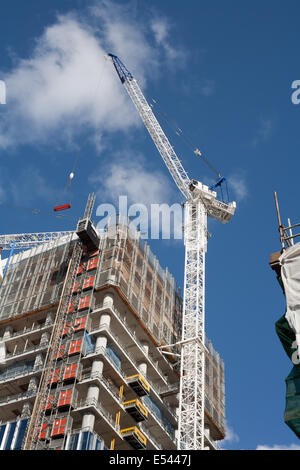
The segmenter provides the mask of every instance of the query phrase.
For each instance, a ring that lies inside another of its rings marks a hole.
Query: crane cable
[[[77,155],[74,159],[73,167],[71,172],[69,175],[69,179],[64,189],[62,195],[62,199],[66,193],[69,192],[70,194],[70,202],[71,200],[72,193],[71,184],[75,174],[75,170],[79,159],[80,157],[81,148],[79,146]],[[93,95],[93,104],[95,101],[96,95],[104,76],[104,70],[106,66],[106,61],[104,61],[104,66],[102,69],[102,75],[100,72],[100,76],[98,81],[97,82]],[[58,216],[61,217],[62,215]]]
[[[169,116],[166,112],[161,109],[156,109],[157,113],[161,115],[165,119],[167,124],[176,135],[182,138],[188,148],[189,148],[207,164],[214,173],[216,173],[217,177],[220,178],[222,177],[221,173],[217,170],[205,156],[201,153],[199,149],[194,146],[190,138],[183,131],[178,125],[174,119]],[[153,106],[158,106],[158,108],[161,108],[160,104],[153,98],[151,98],[152,103],[150,105],[153,109]]]

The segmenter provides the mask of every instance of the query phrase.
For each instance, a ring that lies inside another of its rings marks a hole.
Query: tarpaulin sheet
[[[286,403],[284,415],[284,419],[286,423],[296,435],[300,439],[300,358],[299,354],[300,338],[300,242],[284,251],[279,259],[281,266],[281,274],[278,279],[283,288],[286,299],[286,312],[276,323],[276,331],[284,349],[293,364],[293,367],[286,379]]]
[[[290,327],[295,334],[298,350],[300,350],[300,242],[295,245],[290,247],[283,252],[279,259],[281,266],[281,276],[284,288],[286,299],[286,304],[287,304],[285,316]]]

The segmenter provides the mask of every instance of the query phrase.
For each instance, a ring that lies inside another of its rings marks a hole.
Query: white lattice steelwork
[[[134,78],[117,56],[109,53],[118,74],[166,165],[177,186],[186,199],[184,232],[185,246],[185,264],[183,310],[183,325],[181,345],[181,372],[178,440],[177,449],[200,450],[204,449],[205,364],[205,257],[207,241],[207,215],[224,223],[229,221],[235,212],[235,203],[226,204],[216,199],[216,193],[196,180],[190,180],[180,161],[158,122]]]
[[[207,215],[204,205],[199,201],[186,202],[185,207],[185,265],[183,311],[181,359],[181,370],[179,412],[179,426],[178,449],[204,449],[204,404],[205,356],[204,352],[205,336],[205,256],[207,241],[206,231]]]
[[[189,192],[188,188],[190,180],[181,163],[173,148],[164,133],[140,89],[135,79],[130,80],[132,81],[125,81],[124,85],[128,93],[136,107],[147,129],[163,159],[174,180],[184,196],[187,198],[189,197]]]
[[[26,249],[31,248],[39,244],[43,244],[52,242],[57,240],[74,232],[68,231],[61,232],[48,232],[36,233],[14,234],[0,235],[0,245],[4,250],[8,250],[15,245],[15,249]]]

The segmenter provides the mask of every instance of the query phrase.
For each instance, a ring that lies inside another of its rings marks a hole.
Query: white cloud
[[[162,44],[167,38],[169,33],[169,29],[167,23],[161,19],[157,18],[156,19],[152,21],[151,26],[154,33],[155,39],[158,44]]]
[[[228,183],[230,199],[232,199],[232,195],[236,201],[241,201],[245,199],[248,195],[248,190],[246,182],[244,176],[240,173],[236,173],[227,178]]]
[[[172,185],[173,182],[165,175],[159,171],[151,171],[147,166],[143,158],[139,155],[134,155],[130,152],[122,152],[122,155],[116,155],[116,159],[103,170],[99,171],[99,176],[93,176],[90,180],[94,185],[99,187],[97,192],[102,203],[113,200],[115,204],[118,200],[119,195],[127,195],[129,204],[141,203],[147,206],[153,203],[170,203],[174,195],[174,189]],[[103,200],[107,197],[107,201]]]
[[[274,121],[268,118],[260,118],[259,123],[259,125],[255,136],[253,140],[253,145],[255,146],[259,144],[261,142],[267,141],[271,136],[273,132],[274,126]]]
[[[204,96],[208,97],[214,94],[216,86],[214,80],[210,80],[206,79],[200,85],[200,93]]]
[[[144,86],[147,74],[158,72],[160,67],[160,57],[164,50],[148,38],[151,24],[132,19],[126,9],[122,5],[105,0],[101,0],[79,18],[75,13],[58,16],[56,23],[46,27],[42,35],[36,39],[34,48],[29,58],[17,59],[14,68],[4,76],[7,87],[7,103],[0,122],[0,148],[27,143],[45,143],[53,139],[52,144],[59,139],[71,144],[82,132],[88,133],[98,150],[103,148],[102,134],[120,131],[127,131],[142,124],[119,80],[112,64],[103,57],[108,51],[117,54]]]
[[[226,427],[226,435],[224,440],[220,441],[220,447],[224,449],[226,446],[226,444],[231,444],[239,442],[239,437],[230,425],[227,422]]]
[[[169,22],[164,18],[160,17],[156,17],[156,18],[152,20],[151,25],[155,40],[158,46],[162,47],[164,49],[166,56],[166,60],[170,61],[175,60],[180,62],[184,62],[187,55],[181,48],[178,44],[175,49],[175,47],[171,45],[169,37],[170,35],[171,26]]]
[[[4,201],[6,198],[6,192],[4,188],[4,185],[2,181],[0,181],[0,201]]]
[[[296,444],[292,444],[288,445],[275,445],[271,446],[265,445],[258,445],[256,449],[257,450],[300,450],[300,445]]]

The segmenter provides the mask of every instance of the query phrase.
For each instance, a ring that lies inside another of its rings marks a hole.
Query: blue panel
[[[9,450],[11,449],[11,445],[14,434],[16,427],[16,422],[12,423],[10,423],[10,427],[8,435],[4,449],[5,450]]]
[[[174,428],[173,426],[165,416],[161,410],[156,403],[152,400],[150,396],[145,396],[142,401],[152,414],[155,415],[158,420],[161,421],[164,426],[169,434],[173,437],[174,432]]]
[[[87,354],[94,352],[95,348],[95,340],[92,336],[85,332],[85,334],[86,350]]]
[[[96,441],[95,450],[102,450],[103,446],[103,445],[102,441],[100,441],[97,439]]]
[[[120,371],[121,368],[121,361],[120,359],[113,349],[111,349],[108,345],[106,348],[106,352],[109,357],[115,365]]]
[[[89,432],[87,431],[86,431],[82,433],[82,438],[81,443],[80,450],[85,450],[87,449],[87,445]]]
[[[92,432],[88,431],[83,431],[82,433],[81,431],[81,436],[80,445],[78,450],[103,450],[104,448],[104,441],[96,434]],[[72,435],[70,441],[70,446],[68,450],[75,450],[77,449],[77,445],[79,441],[79,433],[75,433],[77,434]]]
[[[5,432],[6,426],[6,424],[2,425],[0,427],[0,445],[1,447],[3,437]]]
[[[90,450],[95,450],[93,449],[94,445],[94,435],[91,433],[89,433],[88,441],[87,446],[87,448],[85,449]]]
[[[21,421],[19,426],[18,435],[14,446],[14,450],[21,450],[22,448],[22,444],[25,434],[26,429],[27,427],[28,419],[25,419]]]
[[[77,446],[79,438],[79,433],[77,433],[75,434],[70,436],[69,449],[67,450],[76,450],[77,448]]]

